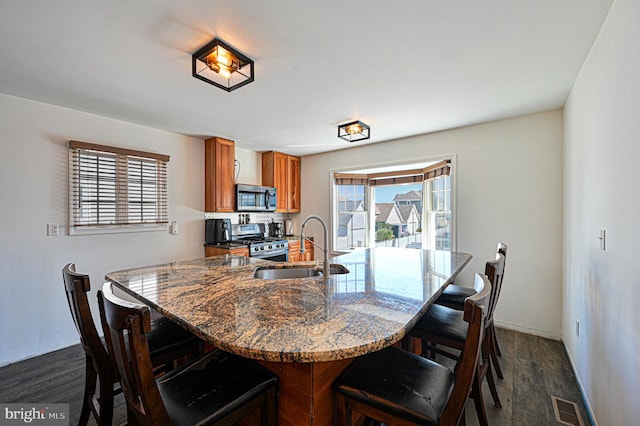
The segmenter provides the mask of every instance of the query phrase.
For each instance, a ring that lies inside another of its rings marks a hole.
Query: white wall
[[[240,148],[236,146],[235,149],[235,158],[239,164],[239,169],[236,182],[239,183],[257,185],[262,185],[262,154],[246,149]]]
[[[510,328],[554,338],[561,337],[561,303],[562,171],[562,111],[552,111],[443,132],[359,147],[302,158],[302,216],[314,213],[330,219],[331,170],[444,157],[455,153],[456,161],[454,180],[457,184],[457,250],[473,253],[474,258],[461,275],[461,281],[471,282],[473,272],[484,272],[484,262],[494,256],[498,240],[508,244],[509,250],[504,285],[496,312],[497,322]],[[309,224],[310,232],[317,237],[321,235],[314,222]]]
[[[630,425],[640,423],[640,316],[638,312],[640,273],[640,215],[640,136],[640,3],[636,0],[616,0],[613,5],[589,56],[578,77],[565,107],[565,139],[564,254],[565,258],[563,320],[563,337],[598,424],[605,425]],[[606,251],[599,250],[599,229],[606,229]],[[576,336],[575,321],[580,321],[580,337]]]
[[[0,142],[2,149],[0,160],[0,260],[0,366],[77,343],[79,339],[74,327],[64,293],[61,271],[66,262],[75,262],[79,271],[89,273],[92,281],[92,298],[107,272],[123,268],[203,256],[204,228],[203,216],[204,204],[204,143],[199,140],[93,115],[0,94]],[[169,186],[169,217],[179,223],[179,235],[171,235],[168,231],[88,236],[67,236],[67,173],[68,165],[67,142],[71,139],[163,153],[171,156],[168,168]],[[60,223],[62,236],[46,237],[46,223]],[[94,304],[94,315],[98,307]]]

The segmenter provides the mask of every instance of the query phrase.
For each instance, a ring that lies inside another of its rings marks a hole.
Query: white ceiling
[[[371,143],[562,107],[613,0],[448,0],[360,1],[338,0],[305,1],[213,0],[50,0],[28,1],[0,0],[0,92],[198,137],[221,136],[235,140],[239,147],[260,151],[277,149],[297,156],[354,146],[337,138],[337,124],[358,118],[371,126]],[[255,60],[255,82],[230,93],[191,77],[191,54],[217,36]]]

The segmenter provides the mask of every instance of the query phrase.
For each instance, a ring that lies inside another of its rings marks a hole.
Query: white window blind
[[[70,233],[81,230],[117,228],[138,228],[150,225],[165,225],[168,221],[167,190],[167,163],[170,157],[166,155],[99,145],[76,141],[69,141],[70,178]]]

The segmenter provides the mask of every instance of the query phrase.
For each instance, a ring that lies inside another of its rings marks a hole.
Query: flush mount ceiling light
[[[192,55],[192,76],[229,92],[250,83],[254,81],[254,61],[216,37],[215,39],[201,48]]]
[[[360,121],[354,121],[352,122],[345,123],[338,126],[338,137],[345,140],[349,142],[354,142],[369,139],[370,137],[370,126]]]

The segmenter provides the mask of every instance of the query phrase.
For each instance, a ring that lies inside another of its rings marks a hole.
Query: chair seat
[[[183,367],[174,370],[157,380],[158,389],[171,419],[174,425],[185,425],[192,426],[210,423],[221,419],[257,396],[276,383],[277,379],[273,374],[255,362],[222,351],[216,350],[201,357],[197,360]]]
[[[336,382],[337,392],[355,400],[385,411],[418,424],[437,425],[447,403],[455,382],[455,375],[449,368],[409,352],[393,347],[389,347],[356,359]]]
[[[159,356],[177,351],[183,351],[186,345],[191,344],[196,345],[200,339],[174,322],[165,317],[161,317],[151,322],[151,331],[147,333],[147,337],[151,358],[154,359]]]
[[[464,310],[464,302],[467,297],[473,296],[476,292],[473,288],[469,287],[452,284],[449,284],[445,289],[442,294],[438,297],[435,303],[438,304],[452,307],[460,310]]]
[[[414,330],[419,333],[421,332],[436,335],[453,341],[460,342],[460,346],[464,345],[468,329],[468,323],[464,321],[464,312],[441,305],[433,304],[421,318],[415,326]]]

